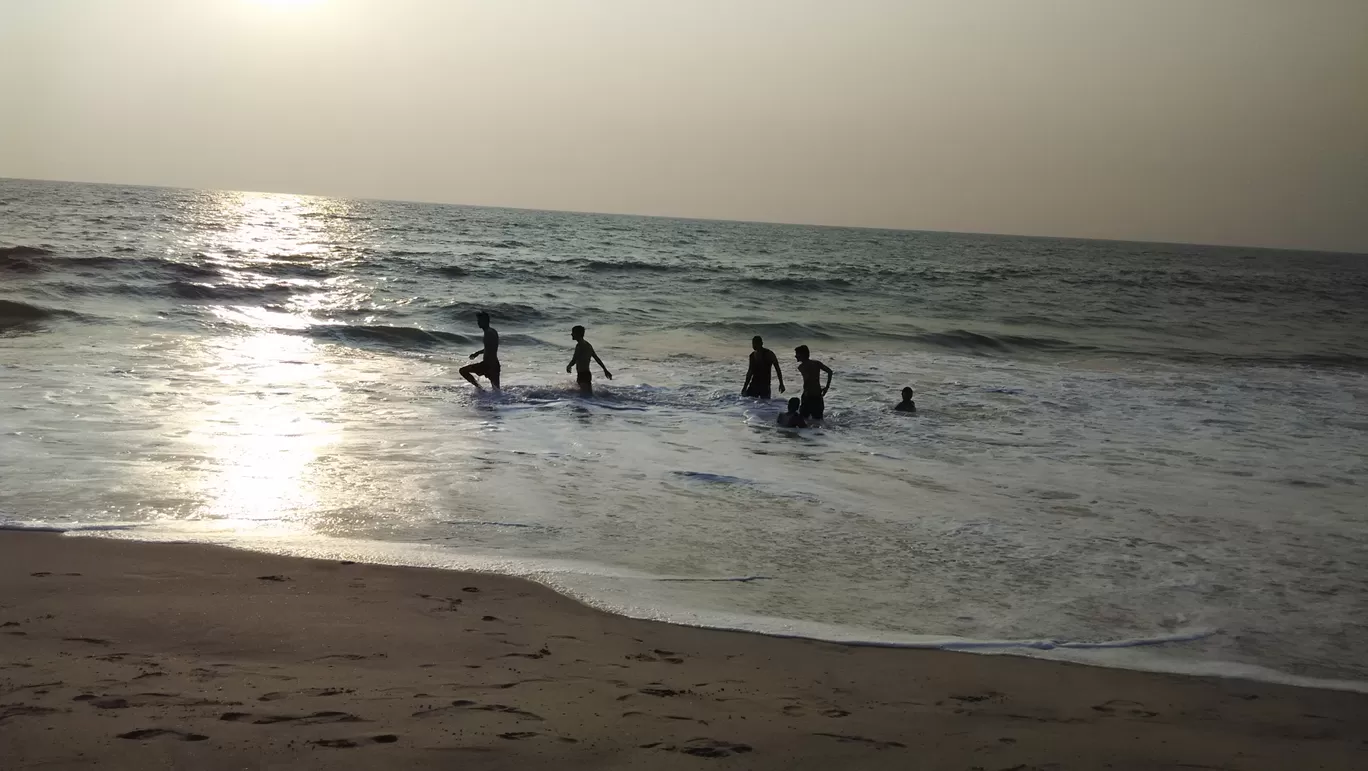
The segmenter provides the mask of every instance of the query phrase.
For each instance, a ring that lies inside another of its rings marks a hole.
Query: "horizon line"
[[[695,222],[745,224],[911,233],[1107,243],[1244,249],[1278,252],[1368,257],[1368,251],[1359,251],[1298,247],[1263,246],[1237,243],[1211,243],[1058,235],[973,231],[935,230],[864,225],[848,225],[672,215],[568,209],[550,209],[521,206],[461,203],[415,199],[385,198],[262,190],[247,190],[159,184],[104,182],[83,180],[0,176],[0,180],[108,186],[208,192],[281,195],[388,203],[399,203],[541,213],[643,218]]]

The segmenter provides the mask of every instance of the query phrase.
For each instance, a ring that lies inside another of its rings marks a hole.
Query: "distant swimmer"
[[[788,399],[788,411],[779,415],[777,419],[777,425],[781,427],[792,428],[807,428],[808,424],[800,412],[801,401],[798,397]]]
[[[496,391],[500,390],[500,376],[501,366],[498,358],[499,336],[497,332],[490,324],[490,315],[482,311],[476,315],[477,325],[484,331],[483,338],[484,348],[470,355],[470,360],[483,356],[481,361],[461,368],[458,373],[477,388],[482,388],[476,380],[476,376],[483,376],[489,379],[492,388]]]
[[[742,391],[743,396],[767,399],[771,398],[770,371],[771,367],[777,376],[780,394],[785,392],[782,373],[777,357],[772,351],[764,347],[762,337],[754,336],[752,342],[753,351],[749,356],[749,365]]]
[[[822,421],[824,414],[824,397],[829,389],[833,373],[831,369],[821,362],[810,358],[809,346],[803,345],[795,348],[795,357],[798,362],[798,368],[803,380],[803,386],[801,402],[801,416]],[[820,372],[826,372],[826,385],[820,385]]]
[[[915,402],[913,401],[914,391],[911,387],[906,387],[901,390],[902,401],[895,406],[894,410],[899,412],[914,413],[917,411]]]
[[[591,361],[598,363],[607,379],[612,381],[612,375],[597,355],[590,343],[584,339],[585,333],[585,328],[578,325],[572,328],[572,337],[576,342],[576,347],[571,362],[567,365],[566,372],[571,372],[573,368],[578,370],[577,379],[581,393],[586,396],[592,396],[592,376],[590,366]]]

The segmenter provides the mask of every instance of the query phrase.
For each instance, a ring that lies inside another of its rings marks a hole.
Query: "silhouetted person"
[[[799,398],[794,397],[788,400],[788,411],[779,415],[777,419],[777,426],[791,428],[803,428],[808,427],[807,422],[800,413],[801,403]]]
[[[821,362],[810,358],[809,346],[803,345],[795,348],[795,357],[798,362],[798,368],[803,380],[803,387],[800,414],[805,418],[822,420],[824,413],[824,397],[830,387],[833,371]],[[827,376],[825,386],[820,385],[820,372],[825,372]]]
[[[780,394],[785,392],[781,369],[775,353],[763,346],[763,339],[759,336],[754,336],[752,342],[753,351],[749,356],[749,365],[742,391],[743,396],[765,399],[771,398],[770,372],[772,367],[778,379]]]
[[[913,400],[914,392],[911,387],[906,387],[901,390],[902,401],[894,407],[895,411],[910,413],[915,413],[917,410],[915,402]]]
[[[501,366],[498,358],[499,336],[497,332],[490,324],[490,316],[481,310],[476,316],[477,325],[484,331],[483,340],[484,348],[470,355],[471,359],[483,356],[481,361],[461,368],[458,373],[477,388],[481,388],[475,377],[480,376],[487,377],[493,390],[500,390],[500,376]]]
[[[577,367],[578,372],[577,379],[581,393],[586,396],[592,396],[592,376],[590,366],[591,361],[597,362],[602,369],[604,375],[607,379],[612,380],[612,375],[596,354],[591,344],[584,339],[585,327],[578,325],[572,328],[572,337],[576,342],[576,347],[571,361],[566,368],[567,374]]]

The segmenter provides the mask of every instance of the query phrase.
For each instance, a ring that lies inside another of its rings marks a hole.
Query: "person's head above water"
[[[577,340],[583,339],[585,332],[585,327],[577,325],[572,328],[571,333],[572,339]]]
[[[902,398],[905,401],[909,401],[913,398],[914,394],[914,390],[910,387],[904,387],[901,392]]]
[[[482,329],[488,327],[490,322],[490,317],[488,313],[483,311],[479,311],[476,316],[477,325]]]
[[[798,413],[801,406],[801,401],[798,397],[789,398],[787,405],[789,413]]]
[[[801,345],[795,348],[795,356],[798,361],[807,361],[810,357],[810,352],[808,346],[804,345]]]
[[[763,346],[763,341],[761,336],[758,335],[753,337],[752,342],[752,346],[754,350],[760,350]]]

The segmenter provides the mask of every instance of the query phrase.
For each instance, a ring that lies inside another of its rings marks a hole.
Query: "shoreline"
[[[866,629],[855,626],[765,616],[739,615],[672,606],[649,613],[632,613],[633,608],[616,606],[585,591],[545,577],[559,575],[562,569],[578,575],[576,568],[612,568],[598,563],[528,558],[524,561],[539,568],[520,572],[505,570],[508,558],[463,554],[450,560],[457,564],[440,564],[444,550],[421,544],[311,536],[306,546],[290,541],[296,548],[278,548],[278,538],[260,543],[187,538],[128,538],[95,535],[107,531],[136,530],[138,526],[112,526],[68,527],[44,524],[0,526],[0,539],[7,533],[42,533],[79,538],[107,538],[121,542],[167,544],[227,549],[288,559],[315,560],[504,577],[533,583],[570,601],[610,615],[628,619],[711,630],[858,647],[973,653],[977,655],[1012,656],[1108,669],[1188,677],[1211,678],[1368,694],[1368,682],[1293,674],[1255,664],[1196,659],[1102,658],[1111,652],[1121,653],[1198,641],[1222,633],[1219,629],[1186,630],[1147,638],[1079,641],[1047,639],[994,639],[928,635]],[[415,559],[415,549],[436,549],[429,560]],[[741,581],[762,580],[762,575],[713,580]],[[641,576],[642,580],[675,580],[669,577]],[[392,553],[377,552],[377,547],[392,549]],[[332,545],[320,550],[319,542]]]
[[[0,752],[19,768],[301,768],[446,767],[691,768],[715,758],[738,768],[1214,768],[1360,768],[1368,747],[1368,694],[1090,666],[1025,657],[852,645],[642,621],[595,610],[531,581],[505,576],[283,557],[207,545],[156,543],[13,531],[0,533]]]

